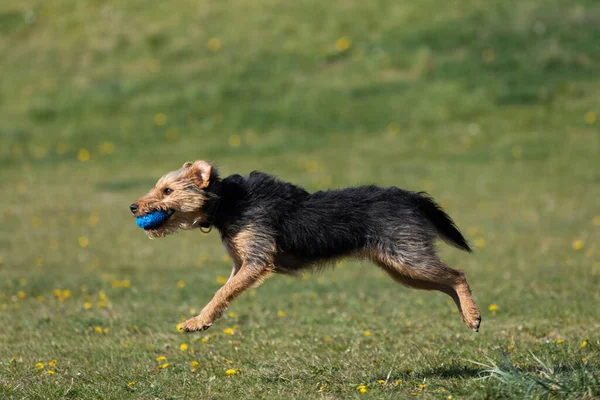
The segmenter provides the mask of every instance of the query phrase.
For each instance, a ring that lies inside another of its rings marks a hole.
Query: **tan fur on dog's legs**
[[[213,298],[204,308],[198,316],[190,319],[181,325],[181,329],[187,332],[191,332],[204,330],[210,327],[215,320],[219,318],[226,309],[231,301],[241,294],[244,290],[257,285],[271,273],[272,269],[245,264],[236,272],[235,265],[230,279],[218,290]]]
[[[424,274],[417,274],[422,270],[407,268],[403,266],[394,267],[382,262],[376,263],[396,281],[404,285],[415,288],[425,290],[437,290],[447,294],[453,299],[461,315],[463,322],[474,331],[478,331],[481,321],[481,315],[475,302],[472,297],[470,289],[463,272],[455,270],[445,265],[440,262],[441,266],[434,273]],[[412,276],[408,276],[409,270]]]

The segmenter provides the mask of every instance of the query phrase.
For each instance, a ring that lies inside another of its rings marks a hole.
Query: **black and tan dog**
[[[200,331],[208,328],[226,309],[231,301],[248,288],[257,285],[271,272],[293,274],[306,268],[344,257],[357,257],[371,260],[399,283],[418,289],[437,290],[447,294],[454,300],[466,325],[475,331],[479,329],[481,317],[463,273],[444,264],[436,254],[435,239],[439,237],[448,243],[469,252],[469,246],[449,216],[428,195],[395,188],[368,186],[310,193],[295,185],[281,181],[267,174],[253,171],[248,177],[234,175],[220,179],[214,167],[205,161],[187,162],[180,169],[164,175],[150,192],[129,207],[137,218],[162,209],[169,218],[145,229],[149,237],[161,237],[180,229],[209,228],[213,226],[219,230],[224,244],[234,264],[229,279],[199,315],[185,322],[181,328],[186,331]]]

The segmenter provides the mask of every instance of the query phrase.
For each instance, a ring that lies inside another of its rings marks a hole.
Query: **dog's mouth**
[[[136,222],[137,226],[147,231],[157,229],[168,221],[171,216],[176,212],[172,209],[167,210],[155,210],[141,216],[136,217]]]

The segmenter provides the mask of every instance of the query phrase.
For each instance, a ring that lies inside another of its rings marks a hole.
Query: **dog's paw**
[[[478,332],[480,327],[481,321],[481,315],[478,315],[469,323],[466,324],[475,332]]]
[[[212,325],[212,321],[209,322],[198,316],[190,319],[185,322],[181,325],[181,330],[185,332],[194,332],[203,331],[207,329]]]

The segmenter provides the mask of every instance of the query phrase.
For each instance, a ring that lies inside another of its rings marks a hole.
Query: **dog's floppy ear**
[[[185,162],[182,166],[181,168],[183,169],[184,168],[188,168],[192,166],[193,164],[194,163],[187,161],[189,162]]]
[[[206,188],[211,183],[210,181],[212,173],[212,165],[207,162],[203,160],[198,160],[191,165],[190,172],[192,174],[192,178],[197,187],[200,189]]]

